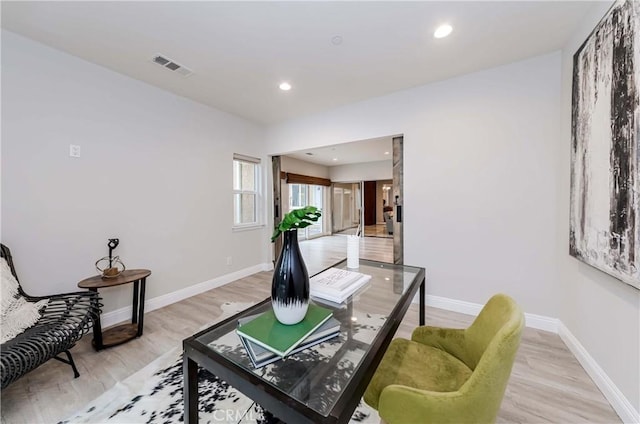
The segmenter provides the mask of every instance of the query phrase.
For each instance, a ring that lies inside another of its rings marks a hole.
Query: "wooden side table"
[[[130,283],[134,283],[133,290],[132,320],[131,324],[123,324],[110,328],[103,333],[99,315],[94,323],[93,332],[93,345],[96,350],[99,350],[121,344],[134,338],[142,336],[143,332],[144,308],[146,279],[152,272],[146,269],[134,269],[124,271],[115,278],[104,278],[99,275],[88,278],[79,282],[78,287],[97,292],[99,288],[106,288]]]

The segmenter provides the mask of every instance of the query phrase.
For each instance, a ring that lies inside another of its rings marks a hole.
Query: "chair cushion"
[[[473,372],[462,361],[442,350],[405,339],[394,339],[389,346],[379,366],[364,395],[364,400],[373,408],[378,409],[379,397],[386,386],[393,384],[397,384],[430,391],[445,392],[457,391],[468,379]]]

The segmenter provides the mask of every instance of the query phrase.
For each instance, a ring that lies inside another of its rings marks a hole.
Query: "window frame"
[[[232,164],[232,205],[233,210],[232,227],[232,231],[242,231],[260,228],[264,227],[264,221],[262,211],[262,172],[261,159],[249,156],[234,153]],[[236,162],[252,165],[254,168],[254,190],[247,190],[242,188],[240,184],[236,184]],[[242,195],[252,195],[254,199],[254,213],[255,221],[246,223],[239,223],[235,220],[238,216],[242,217],[242,204],[235,201],[238,194],[242,199]],[[240,186],[240,189],[236,189],[236,186]]]
[[[327,204],[327,194],[329,186],[310,183],[294,182],[286,182],[287,189],[286,190],[288,199],[286,204],[287,212],[303,208],[308,205],[316,206],[323,210]],[[298,231],[298,236],[299,240],[307,240],[327,235],[326,226],[327,215],[323,215],[319,221]],[[316,188],[320,188],[321,206],[318,205],[311,202],[312,192]],[[292,205],[293,193],[293,186],[299,186],[298,197],[302,204],[296,206]],[[320,231],[312,236],[309,236],[309,231],[314,227],[320,226]],[[304,196],[300,194],[304,192]]]

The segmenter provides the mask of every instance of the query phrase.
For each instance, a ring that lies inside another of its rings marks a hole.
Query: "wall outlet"
[[[81,147],[78,145],[76,145],[70,144],[69,149],[69,156],[72,157],[79,158],[81,155]]]
[[[232,257],[230,256],[226,258],[226,261],[227,265],[232,265]]]

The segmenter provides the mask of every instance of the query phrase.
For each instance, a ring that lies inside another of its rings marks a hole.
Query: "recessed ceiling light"
[[[335,45],[337,46],[342,44],[343,43],[343,39],[341,36],[337,35],[333,37],[332,37],[331,41],[333,45]]]
[[[434,33],[434,37],[437,38],[443,38],[447,36],[451,33],[453,29],[452,26],[451,26],[447,24],[443,24],[436,29]]]
[[[385,151],[384,153],[385,155],[389,155],[391,153],[389,151]]]
[[[338,158],[334,158],[331,160],[336,161],[338,160]]]
[[[293,87],[287,82],[282,82],[279,86],[280,89],[284,91],[288,91]]]

